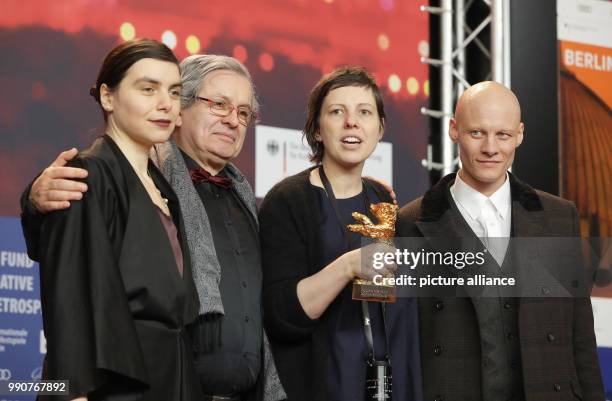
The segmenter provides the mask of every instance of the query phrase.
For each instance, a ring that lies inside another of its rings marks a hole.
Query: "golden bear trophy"
[[[374,224],[368,217],[358,212],[353,212],[352,217],[360,223],[358,224],[351,224],[347,226],[350,231],[359,233],[364,236],[375,239],[379,242],[394,246],[392,238],[395,236],[395,224],[398,210],[398,206],[390,203],[371,204],[369,208],[378,221],[378,224]],[[358,300],[395,303],[396,298],[396,290],[394,286],[390,285],[378,285],[371,281],[357,278],[353,281],[352,298]]]

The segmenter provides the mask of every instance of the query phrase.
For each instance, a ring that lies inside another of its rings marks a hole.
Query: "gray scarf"
[[[155,146],[151,153],[151,158],[172,186],[178,198],[186,232],[187,241],[191,256],[193,276],[200,303],[200,315],[224,315],[224,310],[219,289],[221,270],[214,246],[210,223],[203,204],[192,182],[181,152],[172,139],[167,142]],[[285,399],[286,395],[278,377],[267,336],[264,330],[263,337],[264,365],[259,380],[264,380],[264,401],[276,401]],[[250,185],[242,174],[233,164],[229,163],[225,169],[229,178],[233,181],[235,190],[248,209],[257,224],[257,214],[255,197]]]

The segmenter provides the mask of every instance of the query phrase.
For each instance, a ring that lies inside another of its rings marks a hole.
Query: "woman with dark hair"
[[[157,41],[140,39],[119,44],[106,56],[91,94],[101,106],[105,122],[105,134],[94,141],[90,148],[80,153],[70,164],[88,170],[88,191],[68,209],[51,213],[45,218],[41,230],[40,265],[44,331],[48,343],[44,378],[69,381],[69,394],[63,399],[96,400],[200,400],[191,360],[191,347],[184,333],[184,326],[196,318],[199,304],[191,273],[190,261],[177,199],[170,185],[149,159],[149,152],[154,144],[165,142],[173,131],[179,114],[181,83],[178,62],[170,49]]]
[[[373,78],[362,68],[349,67],[336,70],[322,78],[311,92],[308,104],[308,116],[304,131],[316,166],[280,182],[265,197],[260,210],[260,223],[264,277],[264,319],[272,344],[278,371],[290,401],[337,400],[361,401],[365,399],[366,378],[372,370],[367,367],[380,362],[390,371],[389,364],[393,369],[393,401],[421,400],[416,305],[413,299],[401,298],[383,309],[379,303],[354,301],[351,296],[351,281],[356,278],[370,279],[375,272],[361,265],[363,250],[359,234],[346,232],[346,224],[353,222],[351,213],[356,211],[367,215],[370,203],[391,202],[389,194],[379,183],[361,178],[364,164],[382,137],[386,121],[382,96]],[[368,344],[368,330],[365,321],[369,323],[372,348]]]

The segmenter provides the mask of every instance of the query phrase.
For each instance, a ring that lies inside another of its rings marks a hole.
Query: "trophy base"
[[[355,300],[392,303],[396,302],[396,289],[394,286],[384,285],[377,285],[372,282],[361,279],[356,279],[353,281],[352,294],[352,299]]]

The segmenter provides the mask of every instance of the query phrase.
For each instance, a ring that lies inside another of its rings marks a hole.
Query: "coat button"
[[[434,347],[434,353],[437,357],[438,356],[442,354],[442,347],[438,345]]]
[[[561,385],[559,384],[554,384],[554,389],[556,392],[560,392],[561,390]]]
[[[506,309],[510,309],[511,307],[511,306],[510,302],[506,301],[504,304],[504,308]]]
[[[549,295],[550,293],[550,289],[547,287],[542,287],[541,291],[543,295]]]
[[[511,341],[514,340],[515,337],[513,333],[508,333],[507,335],[507,339]]]
[[[548,333],[547,335],[547,339],[550,343],[551,342],[555,341],[556,338],[553,333]]]
[[[433,401],[444,401],[444,397],[440,395],[439,395],[435,397]]]
[[[250,319],[249,316],[245,316],[244,320],[246,321],[244,322],[249,322]]]
[[[435,304],[435,309],[438,311],[440,311],[444,309],[444,302],[442,301],[437,301]]]

